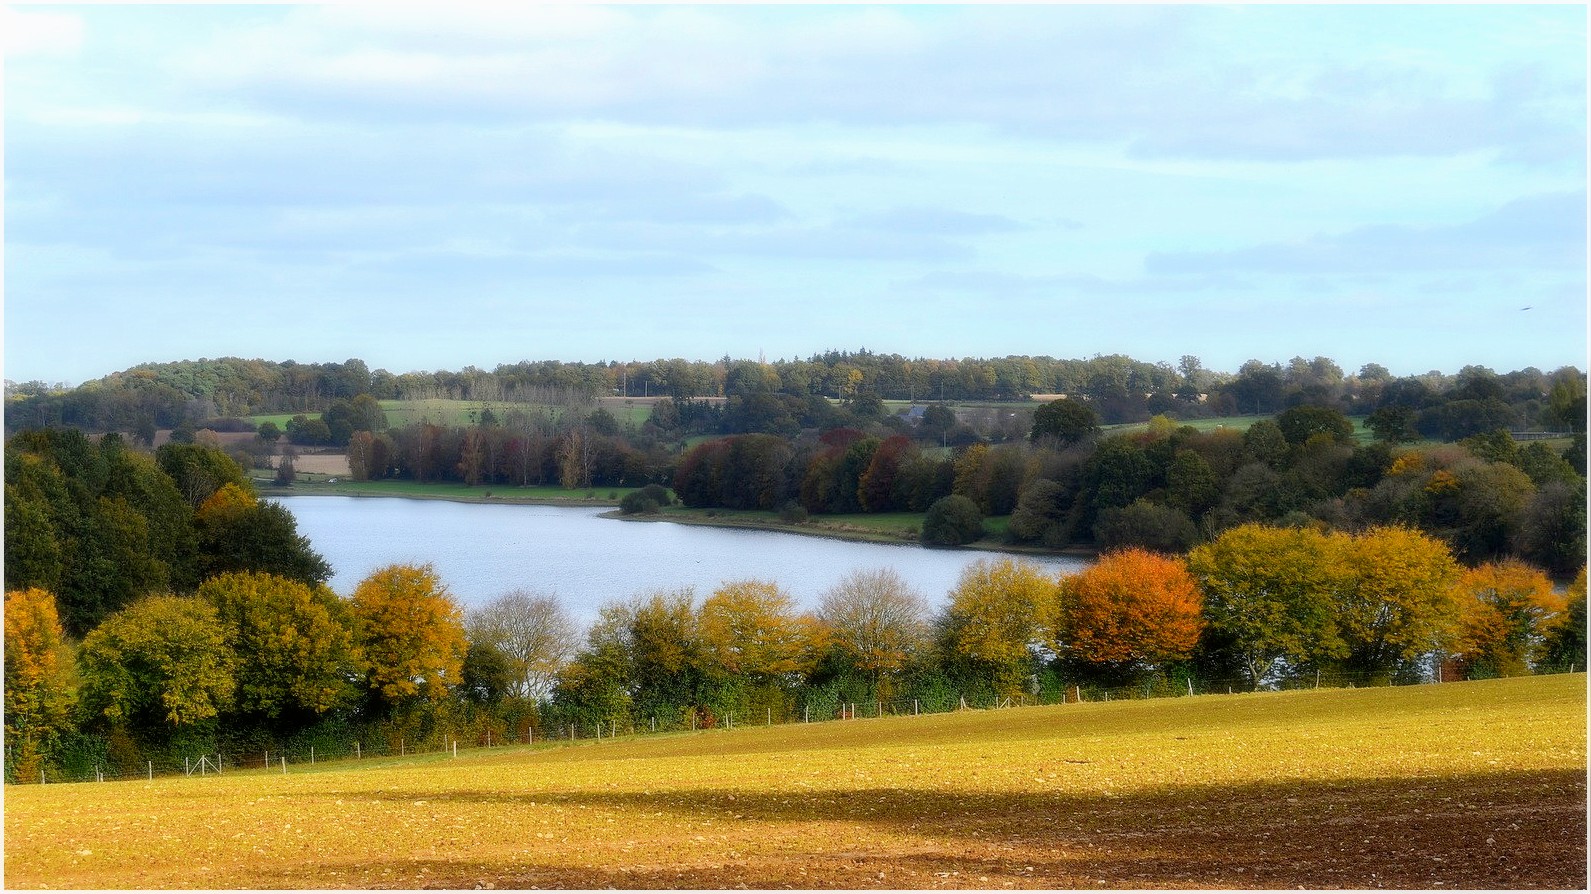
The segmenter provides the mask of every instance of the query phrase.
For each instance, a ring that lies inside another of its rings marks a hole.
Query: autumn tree
[[[1097,563],[1080,573],[1063,578],[1057,591],[1059,597],[1058,630],[1059,654],[1070,662],[1104,671],[1107,676],[1123,680],[1191,656],[1204,624],[1201,593],[1183,560],[1138,549],[1126,549],[1104,555]]]
[[[812,618],[798,614],[792,597],[775,583],[745,579],[724,584],[705,600],[700,611],[702,643],[707,656],[730,675],[742,675],[761,682],[788,679],[806,672],[815,664],[823,640]]]
[[[237,659],[235,707],[240,711],[272,720],[315,719],[353,701],[357,667],[347,606],[322,584],[309,584],[267,573],[240,572],[222,574],[201,584],[197,596],[213,605]]]
[[[433,702],[445,696],[447,685],[459,683],[466,646],[462,611],[430,566],[394,565],[374,571],[355,588],[350,601],[356,643],[363,655],[368,687],[386,703],[397,704],[417,697]]]
[[[1566,607],[1565,597],[1554,592],[1550,579],[1539,570],[1522,562],[1512,559],[1487,563],[1462,573],[1454,592],[1459,608],[1460,630],[1454,649],[1455,656],[1467,676],[1512,676],[1530,673],[1532,665],[1542,656],[1546,633]]]
[[[9,753],[6,762],[9,778],[23,780],[34,778],[43,759],[50,753],[60,734],[69,729],[75,696],[72,668],[72,651],[59,618],[54,594],[42,588],[7,591],[4,600],[4,730]]]
[[[1191,550],[1187,565],[1203,592],[1210,635],[1227,646],[1255,688],[1277,670],[1346,656],[1347,648],[1334,622],[1337,593],[1348,584],[1349,576],[1343,560],[1343,535],[1329,535],[1310,528],[1280,528],[1249,524],[1228,530],[1214,541]]]
[[[1340,541],[1348,577],[1334,592],[1337,632],[1347,649],[1342,665],[1353,674],[1372,682],[1385,682],[1397,668],[1440,649],[1450,638],[1457,616],[1451,588],[1460,570],[1445,543],[1437,539],[1405,527],[1375,528]]]
[[[574,654],[577,645],[575,625],[555,596],[514,589],[467,613],[465,626],[472,646],[490,645],[503,655],[510,669],[508,694],[520,698],[541,698],[550,694],[560,670]]]
[[[859,669],[868,674],[876,693],[882,680],[896,673],[926,645],[929,633],[927,601],[893,569],[854,570],[824,593],[818,613],[819,619],[827,625],[832,646],[846,656]]]
[[[236,689],[236,657],[214,605],[196,598],[162,595],[148,597],[109,617],[84,639],[79,653],[82,678],[81,702],[90,716],[118,725],[124,724],[151,732],[210,721],[231,707]]]
[[[1014,694],[1020,690],[1038,655],[1054,648],[1053,632],[1056,626],[1056,581],[1031,563],[1010,559],[980,559],[965,568],[952,592],[941,626],[942,643],[952,656],[969,662],[999,693]]]

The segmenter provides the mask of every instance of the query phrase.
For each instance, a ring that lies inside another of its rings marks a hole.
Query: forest
[[[690,728],[754,714],[784,720],[902,699],[937,710],[972,701],[1098,691],[1155,692],[1220,684],[1248,689],[1309,679],[1358,684],[1465,678],[1585,668],[1585,380],[1577,370],[1396,378],[1370,366],[1346,377],[1329,361],[1247,365],[1234,376],[1115,359],[916,364],[865,353],[824,355],[798,364],[519,365],[477,375],[414,374],[405,384],[354,362],[316,366],[223,361],[154,365],[71,390],[8,386],[5,509],[7,780],[199,750],[305,742],[537,734],[598,726]],[[1101,558],[1089,571],[1057,581],[1015,558],[978,561],[936,612],[885,570],[852,576],[806,613],[773,581],[729,581],[712,593],[616,594],[589,632],[576,630],[554,598],[522,590],[466,612],[428,567],[384,568],[344,595],[325,588],[330,570],[279,505],[261,499],[244,468],[280,440],[345,447],[356,478],[634,488],[623,510],[648,513],[669,505],[773,510],[783,516],[896,511],[921,512],[924,543],[949,546],[977,540],[995,518],[1014,548],[1091,547]],[[397,393],[504,401],[461,426],[422,421],[390,428],[379,401]],[[621,422],[595,400],[603,389],[657,393],[643,422]],[[231,420],[258,434],[230,456],[203,436]],[[1007,412],[966,413],[972,393],[1030,399]],[[285,407],[294,413],[284,429],[219,415]],[[1196,424],[1239,407],[1257,414],[1242,427]],[[895,412],[884,405],[902,390],[921,401]],[[173,429],[157,450],[146,424]]]

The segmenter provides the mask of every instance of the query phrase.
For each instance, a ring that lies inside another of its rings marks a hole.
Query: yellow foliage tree
[[[52,593],[38,587],[6,592],[4,599],[4,727],[10,754],[7,762],[15,779],[24,780],[33,778],[55,738],[68,727],[74,699],[71,653]]]
[[[1527,674],[1549,627],[1566,608],[1564,596],[1554,592],[1550,579],[1541,571],[1525,563],[1511,559],[1482,565],[1463,573],[1453,593],[1459,605],[1460,630],[1454,648],[1455,656],[1465,673],[1507,676]]]
[[[727,583],[718,589],[703,603],[700,613],[700,634],[705,651],[712,661],[731,675],[743,675],[759,681],[769,681],[807,672],[815,665],[826,639],[821,626],[813,617],[798,614],[791,596],[772,582],[747,580]]]
[[[356,665],[346,606],[324,585],[309,585],[269,573],[226,573],[203,582],[197,594],[214,605],[239,660],[236,699],[238,709],[274,718],[291,709],[321,715],[349,701],[352,695],[349,682]]]
[[[981,559],[966,567],[950,595],[948,644],[953,652],[989,670],[996,692],[1015,695],[1028,672],[1036,649],[1055,649],[1054,632],[1058,615],[1057,582],[1031,563],[1010,559]]]
[[[1347,647],[1346,668],[1375,682],[1384,681],[1400,662],[1406,662],[1445,646],[1451,638],[1458,618],[1452,587],[1460,570],[1445,542],[1412,529],[1397,526],[1375,528],[1341,542],[1350,580],[1335,592],[1337,632]]]
[[[820,619],[827,625],[833,644],[870,677],[876,689],[886,676],[899,671],[908,659],[925,645],[928,635],[926,600],[908,586],[903,578],[891,568],[852,572],[824,594],[819,612]]]
[[[447,685],[459,683],[467,644],[463,623],[463,612],[430,566],[393,565],[373,572],[357,586],[350,600],[356,644],[360,650],[369,687],[392,704],[416,697],[434,701],[444,698]]]

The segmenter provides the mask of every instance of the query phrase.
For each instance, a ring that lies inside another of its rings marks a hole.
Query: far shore
[[[382,483],[309,481],[285,488],[261,479],[255,479],[256,488],[263,497],[293,497],[338,496],[364,498],[412,499],[495,505],[543,505],[567,508],[608,508],[600,517],[632,522],[665,522],[712,527],[749,529],[860,542],[910,545],[919,543],[915,530],[860,526],[840,521],[827,521],[821,516],[798,523],[785,522],[765,514],[739,513],[731,511],[674,507],[651,514],[624,514],[618,510],[618,500],[596,495],[597,491],[588,491],[581,495],[560,496],[554,489],[537,489],[531,494],[520,488],[467,488],[456,485],[412,485],[393,486]],[[1085,547],[1051,550],[1002,543],[988,538],[962,547],[928,547],[1035,556],[1069,556],[1088,559],[1097,558],[1097,550]]]

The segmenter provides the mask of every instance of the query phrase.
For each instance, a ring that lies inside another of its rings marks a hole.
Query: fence
[[[1127,686],[1110,687],[1077,683],[1020,695],[971,697],[958,693],[933,697],[857,700],[809,698],[794,711],[776,714],[771,707],[751,714],[728,712],[722,717],[697,709],[678,719],[617,717],[599,722],[565,722],[546,725],[523,724],[509,733],[497,732],[489,727],[461,739],[457,731],[414,740],[381,728],[366,729],[363,737],[340,740],[319,739],[313,744],[270,744],[253,749],[226,746],[216,751],[141,760],[133,770],[125,753],[114,760],[108,747],[63,761],[67,768],[39,769],[37,777],[12,779],[11,783],[72,783],[222,775],[243,771],[287,774],[372,759],[436,756],[457,757],[459,753],[511,746],[556,746],[576,742],[739,727],[831,722],[944,713],[966,710],[994,710],[1050,705],[1233,694],[1249,691],[1251,687],[1239,679],[1205,680],[1191,678],[1161,678]],[[1261,691],[1356,687],[1363,681],[1330,674],[1296,675],[1261,686]],[[1418,685],[1461,681],[1435,679],[1399,681],[1385,685]],[[1537,669],[1538,674],[1576,672],[1571,668]],[[12,746],[7,745],[7,765],[11,768]]]

